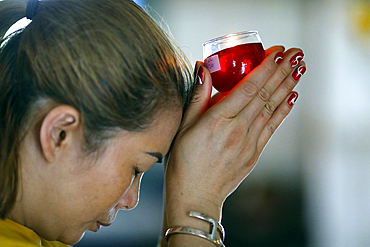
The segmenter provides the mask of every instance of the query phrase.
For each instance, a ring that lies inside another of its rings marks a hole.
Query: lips
[[[93,229],[89,229],[94,232],[98,232],[102,226],[107,227],[111,225],[112,223],[113,222],[107,223],[105,223],[97,221]]]
[[[101,227],[101,224],[97,222],[95,223],[97,224],[94,224],[93,228],[88,229],[92,231],[94,232],[98,232]]]

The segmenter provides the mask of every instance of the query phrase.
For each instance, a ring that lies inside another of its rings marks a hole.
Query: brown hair
[[[19,147],[27,126],[35,127],[34,123],[41,120],[48,109],[59,104],[65,104],[75,107],[81,114],[85,132],[85,151],[92,152],[98,150],[104,140],[111,137],[114,130],[123,129],[130,131],[142,131],[146,129],[160,109],[186,107],[192,86],[188,86],[192,80],[191,71],[187,61],[171,40],[141,8],[131,1],[125,0],[43,0],[39,5],[36,15],[27,27],[2,40],[0,54],[0,218],[5,218],[14,204],[17,192],[19,167],[18,160]],[[24,16],[26,5],[23,0],[0,1],[0,33],[1,37],[13,23]]]

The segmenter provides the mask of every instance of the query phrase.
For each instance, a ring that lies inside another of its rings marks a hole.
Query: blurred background
[[[192,64],[202,59],[202,43],[216,37],[245,30],[258,30],[266,48],[278,44],[287,47],[299,47],[303,49],[308,70],[296,89],[300,96],[292,112],[276,133],[263,153],[254,171],[226,201],[223,216],[223,224],[226,230],[226,247],[245,246],[254,247],[261,246],[356,247],[370,246],[370,179],[370,130],[370,0],[364,0],[218,0],[148,0],[138,2],[158,21],[167,32],[171,32],[175,40],[188,56]],[[113,225],[96,233],[87,232],[85,237],[76,247],[93,246],[155,246],[161,229],[162,207],[163,167],[158,163],[143,177],[141,198],[137,208],[127,212],[121,211]]]

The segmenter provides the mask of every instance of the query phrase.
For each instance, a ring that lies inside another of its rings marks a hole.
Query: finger
[[[228,93],[223,93],[219,92],[215,94],[215,96],[214,94],[210,100],[209,104],[209,108],[211,107],[223,99],[227,94]]]
[[[254,70],[241,80],[225,98],[220,102],[214,106],[224,117],[229,118],[233,118],[248,105],[248,104],[256,95],[269,78],[274,74],[278,67],[274,60],[274,56],[279,52],[283,52],[283,46],[271,53],[259,66],[257,66]]]
[[[265,105],[263,109],[266,113],[270,115],[274,112],[276,108],[285,98],[296,86],[306,71],[306,63],[302,60],[294,69],[291,73],[278,87],[275,91],[274,93]]]
[[[257,150],[260,154],[277,129],[291,111],[298,98],[298,93],[296,92],[292,92],[292,93],[288,95],[285,99],[279,106],[265,126],[258,140],[257,145]]]
[[[265,84],[257,93],[253,100],[241,111],[240,116],[244,118],[244,121],[249,122],[253,122],[256,117],[261,113],[262,109],[267,116],[272,115],[276,108],[293,89],[296,85],[299,79],[298,77],[292,77],[296,74],[292,72],[295,70],[295,61],[293,67],[291,61],[296,59],[297,57],[302,57],[303,60],[303,54],[301,50],[294,48],[296,49],[291,49],[284,54],[276,53],[275,59],[279,64],[278,69],[273,73]],[[276,56],[283,56],[283,60],[277,60]]]
[[[306,65],[304,61],[301,61],[299,64],[293,71],[278,87],[268,101],[267,101],[262,110],[262,113],[267,116],[272,116],[278,105],[280,105],[283,100],[289,95],[296,86],[298,83],[300,79],[306,71]]]
[[[290,76],[285,79],[284,81],[273,94],[269,100],[266,103],[258,115],[254,120],[250,128],[250,135],[254,137],[257,141],[266,124],[275,112],[277,107],[282,103],[287,96],[291,94],[292,91],[297,84],[299,79],[301,79],[296,76],[299,72],[303,76],[305,69],[305,64],[302,60],[299,65]],[[304,67],[304,71],[300,70]]]
[[[271,53],[278,52],[283,52],[285,51],[285,47],[283,46],[273,46],[265,50],[265,56],[268,57]]]
[[[182,128],[187,128],[187,126],[190,126],[199,119],[202,114],[208,109],[208,102],[210,101],[212,90],[212,83],[210,74],[208,70],[203,63],[198,61],[195,67],[195,77],[194,75],[196,85],[190,104],[184,115],[182,124]]]

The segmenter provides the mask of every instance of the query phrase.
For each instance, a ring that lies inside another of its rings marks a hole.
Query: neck
[[[6,218],[7,218],[20,224],[26,226],[26,222],[24,216],[24,212],[22,208],[20,196],[20,193],[18,193],[17,199],[15,203],[15,204],[10,212],[7,216]]]

